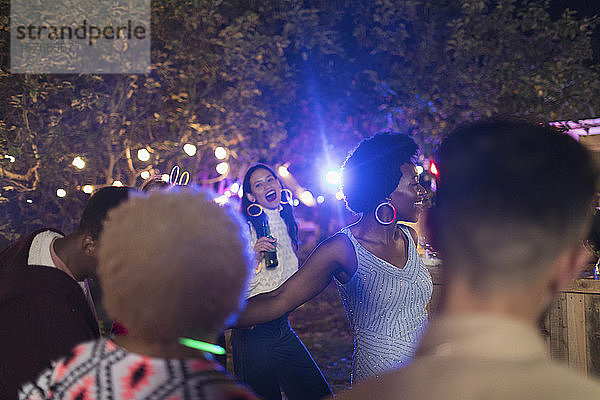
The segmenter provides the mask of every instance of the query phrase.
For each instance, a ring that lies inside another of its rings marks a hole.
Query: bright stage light
[[[64,189],[60,188],[58,190],[57,188],[56,194],[57,196],[62,198],[66,196],[66,191]]]
[[[123,186],[123,183],[119,180],[115,180],[114,182],[113,180],[112,186],[121,187]]]
[[[325,180],[328,184],[336,186],[340,184],[341,180],[341,176],[338,170],[331,169],[326,172],[325,176]]]
[[[197,149],[195,145],[191,144],[187,143],[189,144],[185,144],[183,147],[184,152],[190,157],[195,155],[197,151]]]
[[[219,174],[223,175],[227,173],[229,169],[229,166],[227,162],[222,162],[218,164],[217,163],[216,170]]]
[[[215,157],[220,160],[222,160],[226,158],[227,156],[227,150],[223,147],[219,146],[214,149],[214,151]]]
[[[89,194],[91,194],[93,191],[94,187],[91,185],[84,185],[82,189],[84,193]]]
[[[142,171],[140,175],[142,179],[146,180],[147,179],[150,177],[150,172],[148,171]]]
[[[81,157],[77,156],[73,159],[72,163],[75,167],[79,169],[83,169],[85,166],[85,162]]]
[[[150,158],[150,154],[147,149],[143,148],[141,149],[139,149],[137,153],[137,156],[140,161],[145,162],[149,160]]]
[[[280,165],[278,169],[278,174],[282,177],[284,178],[289,176],[290,174],[289,170],[288,169],[285,165]]]

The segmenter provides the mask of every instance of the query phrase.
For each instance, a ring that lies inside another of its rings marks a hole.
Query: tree
[[[322,164],[340,164],[344,156],[360,139],[384,128],[412,133],[427,156],[431,155],[448,130],[463,121],[484,116],[502,114],[530,117],[542,121],[597,117],[600,70],[593,62],[589,37],[599,18],[579,18],[570,10],[554,21],[548,13],[548,1],[486,0],[399,1],[393,0],[280,1],[164,0],[152,2],[152,71],[146,75],[9,75],[8,0],[0,0],[0,94],[0,156],[9,155],[14,158],[0,158],[0,233],[10,238],[42,224],[71,229],[87,196],[80,190],[85,184],[100,186],[119,180],[128,185],[140,185],[142,171],[168,172],[176,163],[191,173],[194,181],[208,185],[223,179],[236,180],[252,162],[287,163],[308,187]],[[214,173],[213,148],[219,144],[229,149],[229,175]],[[180,151],[185,143],[194,143],[199,151],[191,158]],[[80,156],[87,162],[82,171],[71,165],[74,156]],[[143,163],[135,157],[139,149],[147,149],[151,158]],[[59,186],[68,192],[65,198],[55,196]]]

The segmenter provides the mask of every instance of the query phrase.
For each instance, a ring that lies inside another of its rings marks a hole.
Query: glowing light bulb
[[[197,151],[197,149],[195,145],[191,144],[187,143],[189,144],[185,144],[183,147],[184,152],[190,157],[195,155]]]
[[[278,170],[278,174],[282,177],[287,177],[291,174],[290,173],[288,169],[285,165],[281,165],[283,166],[279,166]]]
[[[343,190],[338,190],[340,191],[336,192],[335,197],[337,200],[343,200],[344,198],[345,197],[343,192],[341,191]]]
[[[66,196],[66,191],[64,189],[60,188],[58,190],[57,188],[56,194],[57,196],[62,198]]]
[[[9,162],[13,163],[17,160],[16,159],[14,156],[10,155],[6,154],[8,155],[4,155],[4,158],[9,160]]]
[[[28,199],[25,201],[29,204],[32,204],[33,202],[33,200],[32,199]]]
[[[85,166],[85,162],[80,156],[77,156],[73,159],[72,164],[72,165],[79,169],[83,169]]]
[[[227,150],[223,147],[219,146],[214,149],[214,151],[215,157],[220,160],[222,160],[226,158],[227,156]]]
[[[294,199],[293,202],[293,206],[298,206],[300,203],[298,199]]]
[[[308,206],[314,206],[315,204],[315,200],[313,195],[310,191],[306,190],[300,194],[299,198],[302,203]]]
[[[417,174],[419,175],[423,173],[424,172],[424,168],[422,166],[418,165],[416,167]]]
[[[113,180],[112,186],[121,187],[123,186],[123,183],[119,180],[115,180],[114,182]]]
[[[141,149],[139,149],[137,153],[137,156],[139,160],[145,162],[149,160],[150,158],[150,154],[147,149],[143,148]]]
[[[325,178],[325,180],[328,184],[333,185],[338,185],[341,181],[341,177],[339,171],[335,170],[330,170],[326,173]]]
[[[229,169],[229,166],[227,162],[222,162],[218,164],[217,163],[216,170],[219,174],[223,175],[227,173]]]
[[[84,193],[89,194],[91,194],[93,191],[94,187],[91,185],[84,185],[82,189]]]
[[[142,179],[146,180],[147,179],[150,177],[150,172],[148,171],[142,171],[140,175]]]
[[[318,204],[322,204],[325,200],[324,196],[320,195],[319,195],[316,200]]]
[[[169,183],[170,179],[170,178],[169,174],[162,174],[161,176],[161,180],[165,182]]]
[[[230,190],[234,193],[238,193],[241,187],[239,183],[237,182],[235,182],[231,185]]]
[[[431,162],[430,167],[430,171],[432,174],[436,176],[439,175],[439,172],[434,162]]]

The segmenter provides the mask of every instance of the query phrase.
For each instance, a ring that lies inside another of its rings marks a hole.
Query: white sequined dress
[[[418,255],[416,246],[407,227],[400,225],[402,231],[409,241],[408,259],[403,268],[399,268],[377,257],[364,248],[356,239],[348,228],[341,230],[349,237],[355,248],[358,264],[356,272],[346,284],[336,281],[354,336],[352,383],[357,383],[369,378],[375,377],[386,371],[405,366],[412,358],[421,337],[427,325],[428,317],[426,307],[430,300],[433,288],[431,276]]]

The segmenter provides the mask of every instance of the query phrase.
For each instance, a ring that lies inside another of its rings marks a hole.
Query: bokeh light
[[[197,151],[197,149],[195,145],[191,144],[187,143],[189,144],[185,144],[183,147],[184,152],[190,157],[195,155]]]
[[[114,182],[113,180],[112,186],[121,187],[123,186],[123,183],[119,180],[115,180]]]
[[[150,172],[148,171],[142,171],[140,175],[142,179],[146,180],[147,179],[150,177]]]
[[[84,193],[89,194],[91,194],[93,192],[94,188],[92,185],[84,185],[82,189]]]
[[[139,160],[145,162],[149,160],[150,158],[150,154],[148,150],[144,148],[140,149],[139,149],[137,153],[137,156]]]
[[[79,156],[77,156],[73,159],[72,163],[75,167],[79,169],[83,169],[85,166],[85,161]]]
[[[278,169],[278,174],[282,177],[284,178],[289,176],[290,174],[289,170],[288,169],[285,165],[280,165]]]
[[[216,170],[219,174],[223,175],[227,173],[229,169],[229,164],[226,162],[222,162],[218,164],[217,163]]]
[[[308,206],[313,206],[317,203],[316,202],[313,195],[310,191],[306,190],[300,194],[299,199],[302,203]]]
[[[227,150],[223,147],[219,146],[215,148],[214,153],[216,158],[220,160],[222,160],[226,158],[227,156]]]
[[[64,189],[60,188],[58,188],[56,192],[56,194],[57,196],[62,198],[66,196],[66,191]]]

